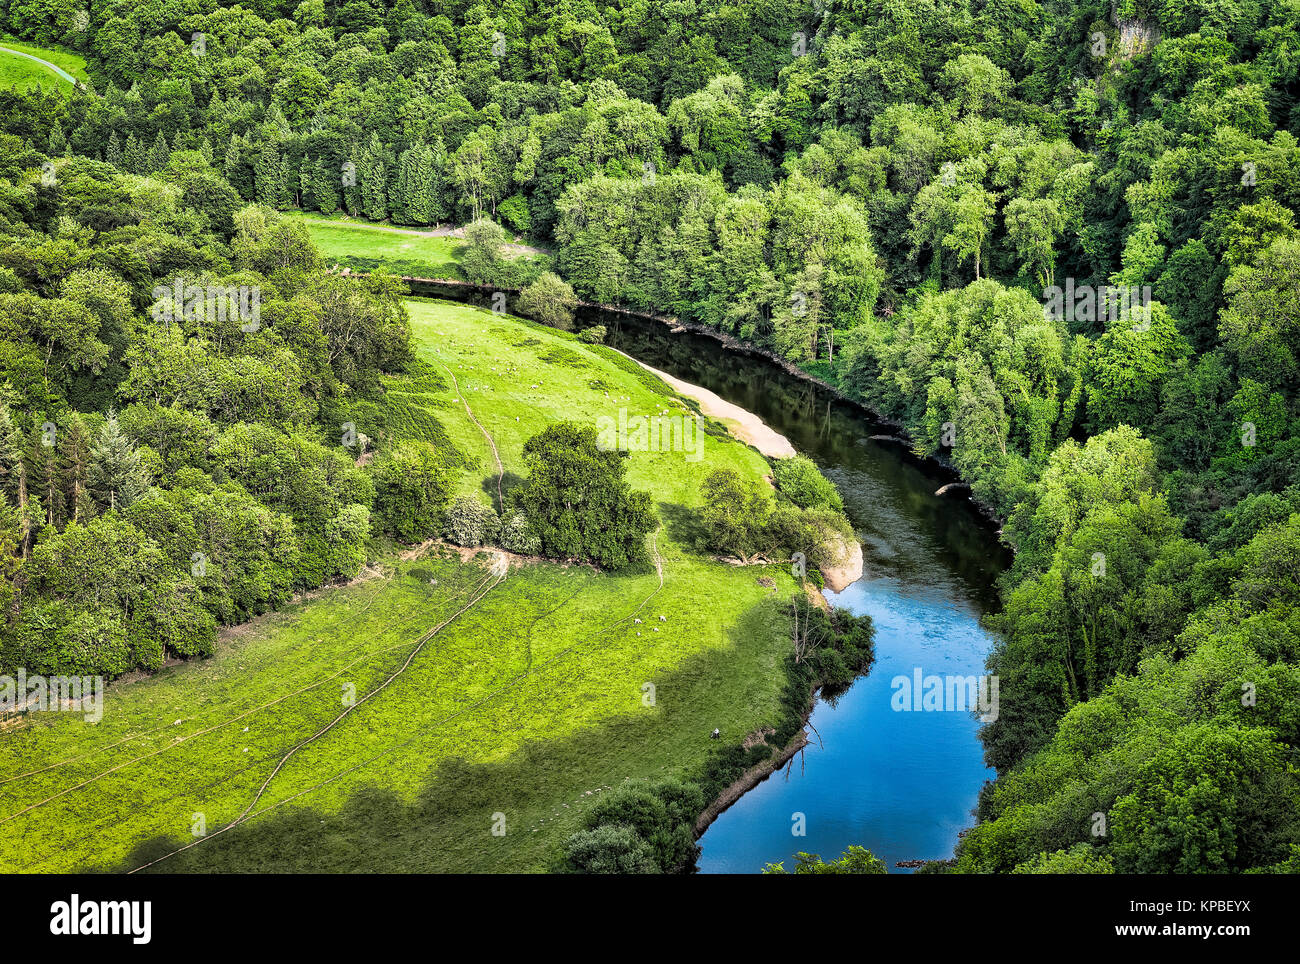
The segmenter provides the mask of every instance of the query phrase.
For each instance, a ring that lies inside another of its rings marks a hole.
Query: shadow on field
[[[607,791],[626,779],[682,775],[702,781],[710,801],[735,775],[735,765],[761,757],[761,750],[745,757],[741,748],[746,708],[767,703],[774,709],[766,723],[781,728],[778,699],[785,687],[782,617],[775,594],[749,608],[734,626],[717,628],[726,645],[691,656],[672,671],[655,677],[655,707],[643,707],[643,679],[626,679],[627,714],[558,739],[528,742],[501,763],[472,763],[454,756],[427,770],[423,787],[409,805],[378,781],[359,786],[335,813],[291,803],[155,864],[148,872],[174,873],[407,872],[498,872],[557,869],[563,839],[583,825],[583,813]],[[146,840],[118,865],[96,867],[93,872],[123,873],[191,843],[193,838],[170,836]],[[494,814],[505,813],[506,835],[492,836]],[[413,755],[376,764],[411,765]],[[722,741],[709,739],[713,727],[721,728]],[[392,733],[391,743],[400,743],[408,734]],[[369,769],[372,779],[382,780],[383,770]]]
[[[658,515],[664,526],[667,537],[676,544],[688,547],[696,546],[708,541],[708,531],[700,519],[700,510],[673,503],[658,502]]]
[[[506,471],[501,477],[501,492],[504,502],[508,507],[511,491],[526,480],[523,477],[511,471]],[[495,507],[497,496],[497,477],[493,475],[484,476],[481,487],[483,492],[490,497]]]

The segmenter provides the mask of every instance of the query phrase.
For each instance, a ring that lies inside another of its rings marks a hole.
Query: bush
[[[694,821],[706,804],[700,786],[676,780],[666,780],[654,784],[640,781],[625,783],[597,803],[588,816],[589,828],[570,837],[565,848],[570,871],[586,873],[676,873],[692,871],[699,852],[693,833]]]
[[[521,292],[517,305],[518,312],[551,327],[566,330],[572,329],[573,311],[577,304],[577,299],[571,286],[552,272],[544,272]]]
[[[836,487],[821,472],[813,461],[805,456],[797,455],[790,458],[780,459],[773,462],[773,478],[778,490],[800,508],[809,509],[828,509],[835,512],[843,512],[843,501]]]
[[[497,545],[506,551],[522,555],[539,555],[541,551],[541,541],[522,512],[514,511],[502,520]]]
[[[447,511],[444,532],[446,538],[454,544],[464,547],[475,547],[496,542],[500,525],[497,515],[493,510],[472,497],[460,497],[453,502]]]
[[[886,865],[869,850],[855,845],[850,845],[840,857],[828,862],[821,860],[818,855],[802,852],[795,854],[796,865],[793,874],[887,874]],[[784,862],[766,864],[761,873],[779,875],[791,873],[785,869]]]
[[[629,826],[617,824],[599,826],[573,834],[565,844],[565,857],[572,871],[592,874],[653,874],[662,873],[650,845]]]
[[[598,325],[582,330],[578,335],[579,340],[587,343],[596,344],[604,343],[607,333],[606,327],[602,325]]]

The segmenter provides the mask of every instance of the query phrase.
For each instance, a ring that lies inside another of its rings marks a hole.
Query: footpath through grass
[[[0,35],[0,87],[6,88],[14,86],[21,90],[31,89],[39,85],[48,90],[52,89],[72,92],[72,82],[60,74],[59,70],[85,84],[88,80],[84,58],[74,53],[57,48],[40,47]],[[59,69],[52,69],[47,64]]]
[[[632,453],[629,480],[652,493],[664,524],[654,539],[663,572],[612,577],[582,566],[519,562],[481,600],[436,634],[392,683],[290,759],[266,788],[247,820],[226,833],[215,833],[242,814],[286,754],[392,676],[428,632],[493,583],[494,553],[433,548],[412,558],[385,557],[365,579],[321,592],[224,636],[213,659],[167,667],[153,677],[111,685],[97,725],[70,713],[35,714],[0,734],[0,871],[132,870],[208,835],[208,839],[153,865],[151,871],[514,871],[547,869],[598,795],[628,778],[691,773],[717,745],[708,736],[716,726],[730,743],[779,718],[787,624],[776,603],[794,590],[788,573],[714,563],[690,550],[700,481],[713,466],[728,464],[756,479],[768,469],[761,456],[736,442],[708,435],[698,463],[678,452]],[[429,366],[389,381],[386,401],[356,408],[357,428],[375,437],[423,437],[456,447],[466,467],[461,491],[494,502],[497,468],[483,433],[470,419],[443,366],[453,371],[476,418],[492,434],[508,476],[520,473],[523,441],[555,420],[677,409],[683,403],[627,360],[549,329],[457,304],[411,302],[420,359]]]

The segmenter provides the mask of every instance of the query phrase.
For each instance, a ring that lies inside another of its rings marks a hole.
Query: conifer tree
[[[106,151],[105,160],[108,163],[119,169],[123,167],[123,154],[119,138],[116,131],[112,131],[110,135]]]
[[[115,412],[111,412],[91,447],[88,481],[95,504],[102,510],[128,506],[144,496],[149,490],[149,478],[138,454],[120,427]]]
[[[142,144],[133,131],[128,137],[124,152],[124,162],[127,171],[133,174],[145,174],[146,150]]]
[[[148,153],[145,163],[147,172],[152,173],[166,169],[170,155],[170,151],[161,130],[156,135],[153,144]]]
[[[75,522],[84,522],[94,514],[89,485],[89,475],[91,456],[91,440],[82,418],[74,411],[67,420],[67,424],[60,433],[58,466],[68,518]]]
[[[342,191],[344,206],[348,214],[354,217],[360,216],[362,212],[362,194],[360,184],[360,172],[363,156],[354,146],[349,155],[347,163],[340,172],[339,181]]]
[[[39,496],[44,512],[39,525],[60,529],[66,520],[65,504],[59,477],[55,448],[57,433],[51,422],[47,424],[41,416],[35,416],[32,429],[28,436],[25,456],[26,472],[32,494]]]
[[[316,209],[326,214],[332,214],[338,209],[339,199],[338,192],[335,187],[334,180],[324,158],[318,158],[312,163],[310,174],[311,192]]]
[[[290,205],[285,186],[284,172],[278,148],[274,142],[268,141],[263,147],[256,163],[254,173],[256,189],[256,199],[261,203],[278,210],[284,210]]]
[[[381,221],[388,217],[387,178],[383,148],[376,134],[372,134],[370,143],[363,155],[357,174],[361,189],[362,213],[368,220]]]
[[[56,117],[49,136],[47,154],[52,157],[56,157],[63,156],[67,150],[67,140],[61,124],[58,118]]]

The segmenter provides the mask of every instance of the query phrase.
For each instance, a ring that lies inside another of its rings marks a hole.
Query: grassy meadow
[[[83,83],[88,81],[84,58],[74,53],[55,48],[41,47],[0,36],[0,53],[0,88],[15,87],[20,90],[30,89],[40,85],[47,90],[53,89],[71,92],[71,85],[66,79],[46,66],[20,54],[25,53],[56,66]]]
[[[356,270],[369,271],[381,267],[395,274],[424,277],[461,278],[458,253],[464,242],[454,237],[432,236],[427,232],[412,229],[390,228],[341,218],[323,219],[320,215],[307,216],[288,214],[305,221],[313,241],[327,263],[336,263]]]
[[[223,635],[216,656],[110,686],[99,724],[68,712],[30,715],[0,739],[0,871],[133,870],[160,858],[150,871],[537,871],[547,869],[598,795],[628,778],[687,773],[707,758],[714,726],[731,742],[777,719],[787,626],[776,601],[794,590],[788,571],[732,568],[689,551],[701,479],[723,463],[757,479],[767,472],[766,460],[743,444],[709,433],[701,462],[671,453],[632,453],[628,481],[652,493],[663,524],[653,539],[663,573],[609,576],[584,567],[515,559],[503,579],[498,553],[431,546],[384,555],[352,585],[324,590]],[[411,374],[389,379],[385,401],[355,407],[357,430],[377,438],[423,437],[460,453],[463,492],[495,503],[498,468],[484,430],[495,442],[508,486],[520,473],[523,442],[553,421],[683,409],[685,403],[626,359],[567,334],[482,310],[428,300],[409,303],[420,362]],[[318,739],[288,753],[334,722]]]

